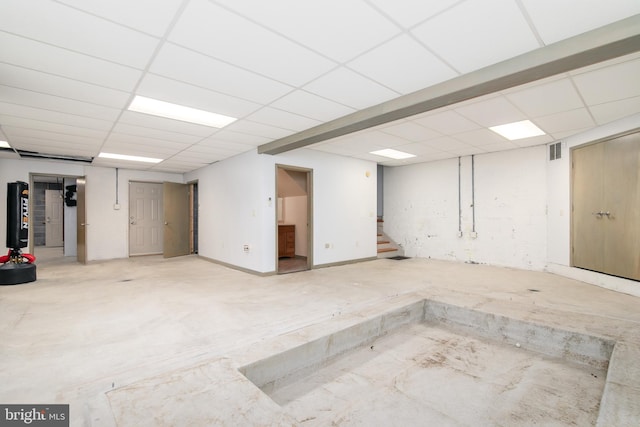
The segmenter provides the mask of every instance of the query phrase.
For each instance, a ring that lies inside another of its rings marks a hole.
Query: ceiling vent
[[[69,161],[85,163],[90,163],[93,161],[93,157],[80,156],[76,156],[56,154],[49,154],[30,151],[24,150],[16,150],[19,155],[23,158],[33,158],[50,160],[63,161]]]

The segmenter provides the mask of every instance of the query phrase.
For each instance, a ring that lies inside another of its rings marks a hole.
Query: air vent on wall
[[[549,146],[549,153],[550,151],[549,159],[550,161],[554,160],[559,159],[561,158],[562,150],[562,142],[556,142],[558,143],[554,143]]]
[[[49,154],[30,151],[24,150],[17,150],[19,155],[24,158],[33,158],[53,160],[62,161],[69,161],[86,163],[90,163],[93,161],[93,157],[79,156],[66,155],[54,154]]]

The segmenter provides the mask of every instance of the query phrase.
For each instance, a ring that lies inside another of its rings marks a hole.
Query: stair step
[[[378,248],[377,253],[381,253],[388,252],[397,251],[397,249],[395,248]]]
[[[391,242],[387,240],[380,240],[376,242],[378,243],[376,244],[388,244]]]

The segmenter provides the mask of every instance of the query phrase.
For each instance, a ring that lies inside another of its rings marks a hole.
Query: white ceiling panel
[[[2,76],[2,83],[7,86],[18,88],[26,88],[32,91],[73,99],[85,102],[117,108],[124,107],[129,97],[127,92],[102,87],[67,78],[57,76],[15,66],[0,63],[0,76]]]
[[[404,152],[416,155],[417,156],[426,156],[431,155],[437,153],[442,153],[442,151],[424,143],[417,142],[409,144],[396,146],[395,145],[394,149]]]
[[[26,118],[0,115],[0,123],[4,126],[12,126],[18,128],[22,128],[42,131],[51,133],[80,136],[92,139],[104,140],[108,134],[107,130],[98,130],[68,125],[37,120]],[[2,137],[0,133],[0,138]]]
[[[133,89],[142,75],[140,70],[112,63],[104,60],[70,51],[66,49],[56,47],[43,43],[19,37],[0,31],[0,62],[3,62],[73,79],[109,88],[129,91]]]
[[[49,139],[44,139],[21,137],[16,145],[15,149],[38,152],[44,154],[72,155],[77,156],[86,156],[91,157],[97,148],[89,144],[77,144],[60,141],[56,141]]]
[[[309,118],[321,121],[328,121],[356,111],[351,108],[320,97],[305,91],[297,90],[271,103],[273,107],[287,111],[295,114],[299,114]]]
[[[470,103],[455,109],[457,113],[485,127],[489,127],[524,120],[528,118],[505,98],[501,97],[484,97],[481,101]]]
[[[486,0],[484,1],[466,1],[459,4],[412,30],[413,34],[457,70],[466,73],[499,62],[540,47],[534,34],[530,29],[515,0]]]
[[[98,146],[103,142],[104,137],[99,136],[91,138],[85,135],[76,135],[65,133],[52,132],[48,130],[39,130],[31,128],[17,127],[3,124],[3,129],[7,136],[8,136],[12,139],[20,140],[21,139],[37,139],[42,140],[63,142],[65,143],[92,146]]]
[[[577,74],[573,78],[576,84],[588,105],[595,105],[615,101],[621,99],[633,97],[640,95],[640,60],[636,60],[625,62],[590,72]]]
[[[488,129],[483,128],[476,130],[455,135],[455,138],[467,144],[478,147],[495,144],[499,144],[507,140],[492,131]]]
[[[269,107],[265,107],[246,117],[247,120],[294,131],[301,131],[313,127],[322,123],[321,121],[317,120]]]
[[[289,39],[273,32],[247,19],[229,11],[206,0],[192,0],[170,35],[169,40],[188,48],[193,49],[226,62],[282,82],[298,86],[310,81],[335,67],[335,63]],[[270,3],[258,2],[251,5],[258,7],[265,6],[271,8]]]
[[[256,0],[239,2],[231,0],[221,0],[220,3],[298,42],[339,62],[345,62],[378,44],[400,33],[400,29],[373,8],[361,0],[346,1],[338,0],[325,0],[321,2],[302,2],[295,0],[280,0],[275,8],[273,3]]]
[[[634,98],[629,98],[619,101],[596,105],[589,108],[598,125],[602,125],[640,112],[640,97],[632,97]]]
[[[462,116],[454,111],[446,110],[442,111],[432,112],[416,116],[412,120],[419,124],[446,135],[452,135],[480,128],[480,125]]]
[[[153,129],[158,129],[173,132],[182,133],[195,136],[206,137],[216,132],[216,129],[206,126],[158,117],[147,114],[130,111],[124,111],[121,116],[119,122]]]
[[[470,145],[457,139],[450,137],[441,137],[422,143],[425,145],[433,148],[439,151],[451,152],[455,150],[467,149]]]
[[[162,37],[175,15],[183,1],[181,0],[134,0],[136,1],[127,0],[91,1],[83,0],[56,0],[59,2],[87,12],[158,37]]]
[[[241,120],[230,124],[225,128],[230,131],[242,133],[274,139],[283,137],[294,133],[294,131],[288,129],[284,129],[279,127],[271,126],[247,120]]]
[[[404,121],[395,125],[384,127],[381,132],[400,137],[408,141],[415,142],[425,141],[436,138],[441,136],[441,134],[411,121]]]
[[[170,152],[174,151],[177,152],[193,144],[174,141],[169,141],[162,139],[153,138],[114,132],[111,133],[106,141],[106,144],[112,144],[117,143],[148,147],[154,149],[162,150],[162,152]]]
[[[0,15],[0,27],[4,31],[56,46],[140,69],[144,69],[148,63],[160,39],[152,37],[58,3],[46,0],[33,0],[29,1],[15,0],[2,0],[10,4],[10,8],[3,4],[3,11]],[[37,9],[37,13],[32,12]]]
[[[148,137],[160,140],[163,140],[187,145],[196,143],[202,139],[202,137],[193,135],[159,129],[155,129],[133,125],[121,122],[120,122],[113,127],[113,132],[123,134],[142,137]]]
[[[537,117],[534,122],[539,127],[547,133],[552,135],[556,133],[570,130],[583,128],[596,125],[588,111],[584,108],[574,110],[567,111],[547,116]]]
[[[318,95],[322,97],[327,98],[356,109],[362,109],[397,97],[401,94],[391,90],[345,67],[340,67],[306,85],[303,89]]]
[[[640,13],[640,3],[636,0],[564,0],[560,1],[552,0],[521,0],[534,25],[545,44],[550,44],[568,38],[622,19]]]
[[[557,139],[549,135],[543,135],[535,137],[521,139],[519,140],[511,141],[512,145],[516,147],[527,147],[532,146],[543,145],[552,142]],[[487,147],[482,147],[485,148]]]
[[[291,91],[291,87],[198,53],[167,43],[160,50],[154,62],[150,68],[151,72],[187,83],[259,103],[268,103]]]
[[[149,73],[147,73],[141,82],[136,93],[142,96],[165,101],[194,108],[238,118],[243,117],[259,109],[262,105],[218,92],[195,86],[157,75]]]
[[[165,172],[179,173],[183,173],[197,169],[208,165],[206,164],[193,162],[189,162],[179,161],[170,159],[157,164],[152,164],[149,170],[155,170]]]
[[[0,101],[8,103],[38,108],[64,112],[70,114],[106,120],[113,120],[119,115],[119,110],[117,109],[59,97],[6,86],[0,85]]]
[[[7,117],[19,117],[34,120],[40,122],[44,122],[56,124],[62,124],[82,128],[108,131],[112,126],[112,122],[69,114],[56,111],[52,111],[36,108],[0,102],[0,119]],[[0,121],[0,125],[4,122]]]
[[[522,111],[526,114],[534,117],[548,115],[555,113],[584,107],[583,101],[569,78],[553,81],[542,85],[528,88],[524,90],[511,93],[505,96]]]
[[[203,142],[210,140],[220,140],[235,143],[249,145],[253,147],[257,147],[257,146],[265,143],[271,141],[271,138],[233,131],[226,128],[219,131],[214,135]]]
[[[457,76],[457,73],[408,35],[402,35],[368,52],[347,64],[348,67],[397,92],[403,94],[410,93]]]
[[[391,19],[405,28],[409,28],[437,14],[442,12],[453,5],[460,0],[441,0],[436,2],[420,0],[396,0],[392,1],[384,0],[369,0],[372,3]]]

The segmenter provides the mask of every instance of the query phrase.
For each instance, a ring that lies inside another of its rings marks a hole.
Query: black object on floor
[[[386,259],[397,260],[403,260],[408,259],[411,257],[401,256],[393,256],[395,257],[390,257]]]

